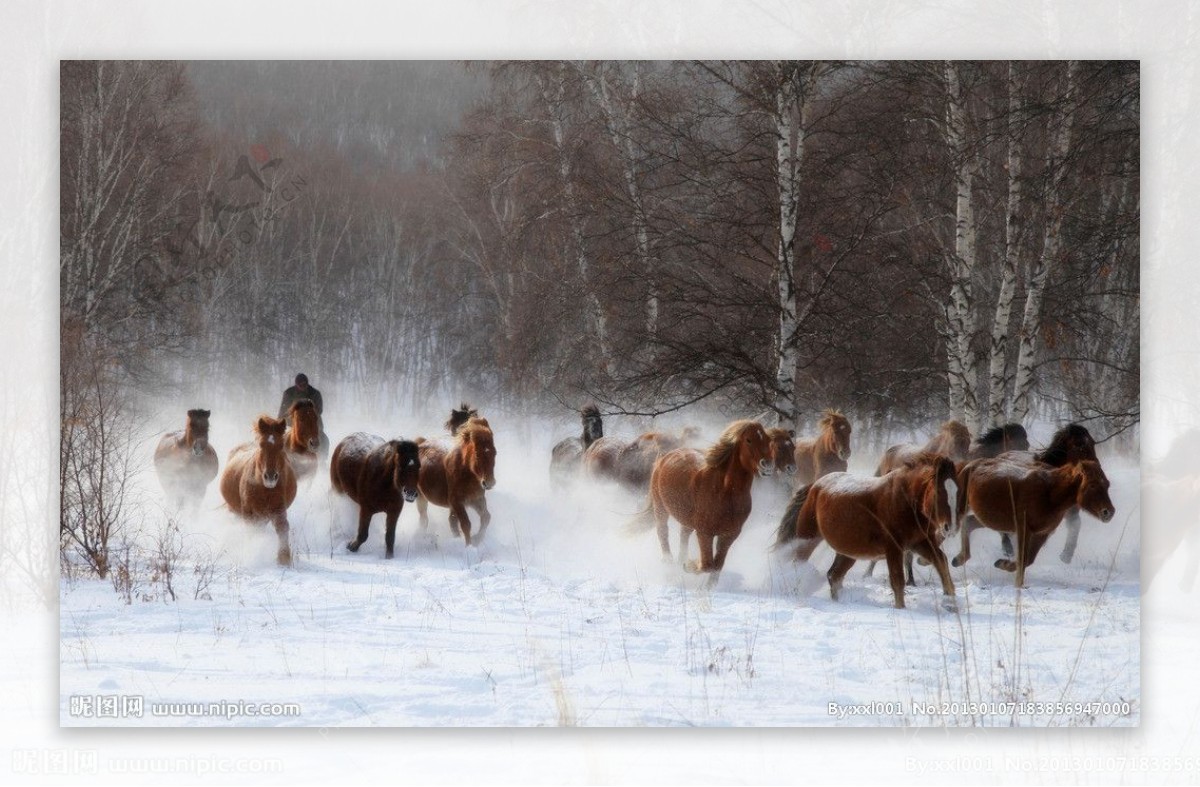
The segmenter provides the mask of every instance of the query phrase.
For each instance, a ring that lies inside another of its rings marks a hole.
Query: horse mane
[[[417,438],[417,440],[408,440],[401,438],[388,441],[388,443],[396,458],[406,463],[415,460],[419,461],[419,443],[423,442],[423,438]]]
[[[818,426],[824,429],[832,429],[838,419],[846,420],[846,418],[840,410],[835,408],[827,408],[822,413],[821,417],[818,422]]]
[[[1059,466],[1069,461],[1074,446],[1083,445],[1091,447],[1089,459],[1095,459],[1094,441],[1088,430],[1079,423],[1071,423],[1056,432],[1049,445],[1034,457],[1039,461],[1054,466]]]
[[[971,442],[970,432],[966,425],[954,418],[942,424],[937,435],[926,444],[926,450],[937,441],[939,436],[945,436],[950,442],[950,450],[954,455],[965,456],[969,453]]]
[[[705,455],[705,462],[708,467],[718,467],[728,462],[733,455],[737,444],[746,431],[758,425],[756,421],[746,419],[737,421],[728,426],[715,443],[708,449]]]
[[[449,419],[445,422],[444,427],[451,435],[455,435],[461,426],[479,415],[477,409],[473,408],[466,402],[462,402],[458,409],[452,408]]]
[[[256,420],[253,427],[253,431],[256,437],[260,439],[272,436],[276,433],[282,437],[284,433],[286,425],[284,421],[276,419],[267,414],[262,414]],[[279,444],[282,448],[282,439]]]
[[[484,418],[473,416],[467,421],[460,425],[456,434],[459,444],[463,444],[473,441],[476,437],[483,436],[491,437],[493,433],[490,428],[488,421]]]
[[[189,419],[198,418],[207,418],[211,416],[211,411],[203,409],[190,409],[186,412]]]
[[[601,413],[597,405],[593,404],[586,405],[581,411],[581,418],[584,420],[594,417],[600,417]]]

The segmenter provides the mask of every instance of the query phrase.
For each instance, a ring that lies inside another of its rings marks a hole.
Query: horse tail
[[[772,549],[778,549],[790,541],[798,538],[797,525],[799,514],[809,494],[812,485],[807,485],[801,487],[793,494],[783,515],[778,528],[775,542]]]
[[[645,506],[633,517],[626,522],[624,526],[624,531],[627,536],[634,536],[647,531],[655,527],[657,521],[655,515],[652,495],[648,495]]]

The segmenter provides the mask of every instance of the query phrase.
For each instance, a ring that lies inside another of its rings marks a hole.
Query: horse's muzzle
[[[851,455],[851,452],[849,448],[844,449],[838,449],[837,454],[839,460],[844,461],[848,461]]]
[[[1112,520],[1115,514],[1115,509],[1106,506],[1099,511],[1099,518],[1101,521],[1106,523]]]
[[[768,459],[761,459],[758,464],[760,477],[767,477],[773,474],[774,470],[773,464]]]
[[[203,440],[198,440],[193,443],[192,450],[193,455],[198,456],[202,456],[207,446],[207,442]]]
[[[797,466],[794,464],[790,464],[785,467],[785,474],[789,476],[795,475],[797,471]]]
[[[264,473],[263,478],[263,484],[266,489],[274,489],[277,485],[279,481],[279,473]]]
[[[481,480],[481,485],[484,490],[490,490],[495,487],[496,483],[495,479],[493,478],[491,479],[487,479]]]
[[[413,502],[417,499],[418,495],[418,491],[414,489],[404,489],[403,494],[404,500],[409,503]]]
[[[308,441],[308,448],[313,451],[319,450],[320,446],[320,442],[319,438],[313,438]]]

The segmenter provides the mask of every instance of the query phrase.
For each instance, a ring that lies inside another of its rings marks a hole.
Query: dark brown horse
[[[946,559],[939,546],[947,534],[946,525],[954,521],[947,486],[954,483],[954,464],[942,455],[925,452],[882,476],[864,477],[843,473],[830,474],[796,492],[779,526],[776,547],[801,538],[795,557],[806,562],[818,544],[825,539],[837,554],[827,574],[832,598],[836,600],[846,574],[857,559],[886,560],[896,608],[903,608],[905,580],[902,559],[907,550],[915,552],[933,563],[941,579],[944,594],[953,600],[954,589]]]
[[[471,407],[468,403],[463,402],[458,409],[452,408],[450,415],[444,426],[451,436],[456,436],[459,428],[466,424],[471,418],[478,417],[478,410]]]
[[[784,484],[789,484],[797,471],[796,456],[795,431],[778,427],[765,430],[770,442],[774,475],[780,478]]]
[[[331,485],[334,491],[345,494],[359,506],[359,519],[357,537],[346,546],[352,552],[356,552],[367,539],[372,516],[380,511],[385,513],[385,536],[386,558],[393,558],[396,526],[405,501],[412,502],[417,499],[420,466],[419,449],[416,442],[401,439],[386,441],[381,437],[360,432],[346,437],[335,448],[330,465]]]
[[[254,424],[255,442],[240,445],[231,451],[220,480],[221,493],[230,509],[243,518],[254,521],[268,520],[273,524],[279,543],[277,559],[280,565],[291,565],[292,560],[289,542],[289,525],[286,511],[296,497],[297,487],[295,475],[284,449],[285,422],[262,414]]]
[[[1024,586],[1024,570],[1034,562],[1042,546],[1058,526],[1069,509],[1078,506],[1104,522],[1111,521],[1115,511],[1108,493],[1109,482],[1098,462],[1086,460],[1054,467],[1016,452],[1011,452],[995,458],[970,461],[959,471],[958,482],[961,492],[958,503],[959,516],[962,521],[962,550],[952,563],[957,567],[970,559],[969,533],[981,526],[1016,535],[1016,559],[1004,558],[996,561],[995,566],[1006,571],[1014,571],[1016,586]],[[968,508],[974,516],[964,517]]]
[[[1011,423],[992,428],[982,434],[973,442],[966,458],[970,460],[995,457],[1002,453],[1010,451],[1026,451],[1029,447],[1027,432],[1020,424]]]
[[[731,545],[738,536],[751,511],[751,485],[756,476],[769,476],[774,468],[770,441],[764,428],[757,421],[741,420],[729,425],[715,444],[705,452],[688,448],[675,449],[664,454],[655,462],[652,472],[648,505],[630,525],[630,530],[643,530],[655,525],[664,559],[671,558],[668,534],[668,520],[673,516],[680,524],[679,551],[685,569],[694,573],[709,573],[707,587],[715,585]],[[700,553],[699,561],[687,561],[689,538],[694,531],[697,536]]]
[[[597,440],[603,437],[603,421],[599,409],[594,404],[584,407],[581,412],[582,430],[581,437],[565,438],[553,447],[551,456],[550,471],[552,480],[563,481],[576,476],[582,467],[584,452]]]
[[[313,401],[308,399],[302,399],[293,403],[288,412],[286,421],[289,425],[284,438],[284,446],[298,481],[310,480],[315,477],[321,445],[320,419]]]
[[[484,493],[495,486],[494,466],[497,453],[494,444],[493,434],[486,419],[473,417],[457,428],[456,444],[450,448],[418,438],[420,463],[418,507],[422,529],[428,528],[427,508],[429,503],[450,509],[449,519],[452,532],[457,535],[461,532],[467,546],[472,545],[471,524],[467,512],[468,507],[474,509],[480,517],[480,527],[475,541],[482,539],[491,519]]]
[[[651,472],[658,458],[670,451],[690,446],[698,434],[698,430],[688,426],[677,436],[661,432],[647,432],[628,442],[613,437],[603,437],[597,440],[584,452],[583,461],[585,472],[591,479],[613,481],[627,490],[639,494],[645,494],[649,488]]]
[[[202,500],[207,486],[218,474],[218,461],[216,453],[208,441],[210,411],[201,409],[187,410],[187,424],[184,430],[168,433],[161,439],[155,451],[154,462],[158,478],[169,500],[173,502],[176,509],[182,508],[185,504],[197,504]]]
[[[852,429],[850,422],[839,410],[826,409],[818,423],[821,432],[815,437],[795,440],[795,485],[804,486],[829,473],[846,471],[851,453],[850,440]]]

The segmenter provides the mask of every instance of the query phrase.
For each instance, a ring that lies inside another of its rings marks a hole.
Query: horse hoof
[[[387,549],[385,553],[385,558],[388,559],[393,559],[394,557],[394,553],[393,549]]]
[[[930,566],[930,561],[923,557],[917,557],[917,563],[922,566]]]
[[[961,554],[952,559],[951,563],[953,567],[960,567],[965,564],[966,560]]]
[[[361,546],[360,542],[352,541],[347,544],[347,549],[351,552],[357,552]]]
[[[1015,572],[1016,566],[1014,561],[1005,559],[999,559],[994,562],[994,567],[1009,572]]]
[[[293,567],[293,562],[290,550],[285,552],[280,552],[277,557],[277,564],[283,567]]]
[[[1073,559],[1073,554],[1069,554],[1065,552],[1060,554],[1060,561],[1065,564],[1070,564]]]
[[[696,573],[700,573],[700,568],[699,561],[694,560],[683,562],[683,568],[686,572],[695,574]]]
[[[943,610],[953,613],[957,613],[959,610],[956,598],[952,597],[944,597],[941,603]]]

